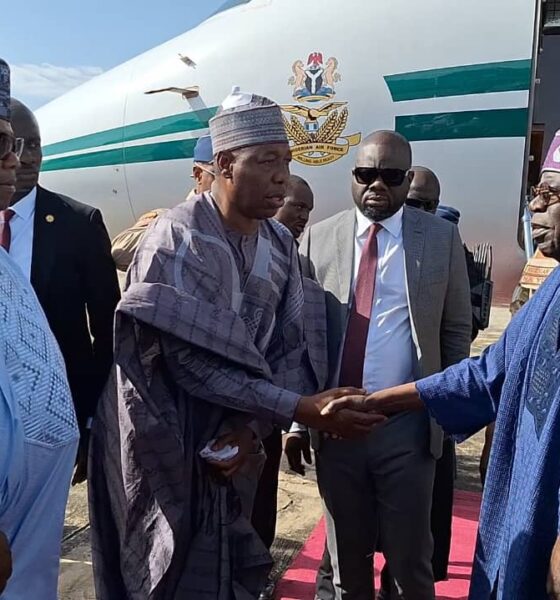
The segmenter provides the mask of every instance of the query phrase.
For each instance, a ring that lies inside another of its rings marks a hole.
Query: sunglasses
[[[373,167],[357,167],[353,170],[353,174],[357,182],[361,185],[372,185],[379,177],[389,187],[396,187],[401,185],[409,172],[406,170],[387,168],[378,169]]]
[[[21,157],[24,147],[24,138],[16,138],[10,134],[4,133],[0,133],[0,160],[4,160],[9,154],[11,152],[15,153],[18,159]]]
[[[437,206],[434,201],[430,201],[413,198],[407,198],[406,205],[410,207],[428,211],[434,210]]]
[[[533,199],[539,197],[549,206],[560,202],[560,190],[557,189],[546,184],[540,184],[531,188],[531,191]]]

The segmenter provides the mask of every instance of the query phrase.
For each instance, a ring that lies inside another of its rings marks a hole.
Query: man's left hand
[[[551,600],[560,600],[560,537],[558,537],[552,552],[550,563],[549,573],[547,583],[547,592]]]
[[[87,428],[82,434],[79,445],[77,459],[72,482],[72,486],[85,482],[87,478],[87,471],[88,455],[90,435],[90,432]]]
[[[248,426],[244,428],[224,435],[218,438],[212,447],[212,450],[218,451],[229,445],[233,447],[238,447],[238,452],[232,459],[224,461],[206,459],[208,463],[225,477],[229,478],[233,475],[241,468],[247,457],[254,449],[254,433]]]
[[[308,465],[312,465],[311,449],[310,442],[310,437],[308,433],[304,431],[300,432],[295,432],[284,434],[284,451],[288,460],[290,469],[303,476],[305,475],[305,467],[303,463],[304,459]]]

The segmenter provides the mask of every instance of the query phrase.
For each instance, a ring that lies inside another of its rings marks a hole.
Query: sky
[[[224,4],[225,0],[97,0],[86,2],[78,0],[28,0],[24,2],[6,2],[0,20],[0,56],[10,64],[12,71],[12,94],[34,109],[91,78],[190,29],[212,14]]]

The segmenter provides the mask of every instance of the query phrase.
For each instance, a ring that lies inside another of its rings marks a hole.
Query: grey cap
[[[4,60],[0,58],[0,119],[6,120],[10,120],[10,70],[8,65]]]
[[[267,98],[253,94],[242,93],[236,86],[232,92],[225,100],[215,116],[209,122],[214,155],[221,151],[232,150],[250,146],[271,143],[288,143],[281,109],[277,104]]]

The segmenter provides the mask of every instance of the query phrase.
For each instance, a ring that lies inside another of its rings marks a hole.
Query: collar
[[[404,208],[402,206],[395,214],[390,217],[379,222],[379,224],[395,238],[399,237],[402,231],[402,225]],[[373,221],[367,218],[360,210],[356,208],[356,237],[360,238],[365,237]]]
[[[24,220],[30,219],[33,215],[35,211],[37,191],[37,187],[34,187],[30,192],[19,201],[10,207],[15,213],[18,217]]]

